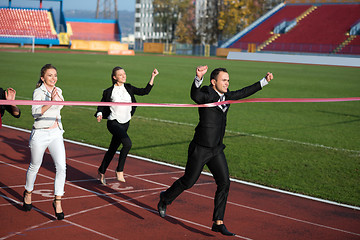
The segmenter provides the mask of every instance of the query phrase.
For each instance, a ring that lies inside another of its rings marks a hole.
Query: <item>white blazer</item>
[[[38,129],[44,129],[48,128],[52,126],[57,119],[58,121],[59,127],[62,131],[63,127],[61,122],[61,118],[60,111],[63,107],[63,105],[52,105],[48,110],[43,113],[45,114],[41,114],[41,109],[43,105],[32,105],[32,114],[35,120],[34,125],[33,123],[33,128]],[[42,84],[42,85],[34,90],[33,95],[33,100],[38,101],[51,101],[51,95],[47,90],[44,84]],[[64,99],[62,95],[62,91],[60,88],[56,87],[59,96],[62,101],[64,101]]]

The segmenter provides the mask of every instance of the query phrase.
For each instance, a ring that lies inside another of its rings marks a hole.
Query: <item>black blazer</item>
[[[225,113],[219,106],[215,107],[198,107],[199,117],[199,122],[195,130],[193,141],[197,144],[206,147],[214,147],[223,145],[223,139],[225,132],[226,125],[227,115],[230,105],[228,103]],[[202,104],[215,102],[219,101],[220,97],[218,93],[213,89],[211,85],[197,88],[194,82],[191,88],[191,96],[192,100],[198,104]],[[240,99],[245,98],[253,94],[262,89],[259,81],[254,84],[236,91],[229,91],[225,95],[225,100],[236,100]]]
[[[10,114],[16,118],[19,118],[21,114],[20,109],[19,110],[19,115],[14,115],[11,105],[0,105],[0,114],[2,118],[5,112],[5,110],[9,112]],[[2,100],[6,100],[5,94],[5,90],[1,88],[0,89],[0,99]]]
[[[149,94],[153,86],[148,83],[146,87],[144,88],[137,88],[128,83],[124,83],[124,86],[128,93],[130,94],[132,103],[136,103],[136,100],[134,95],[140,95],[140,96]],[[102,112],[103,118],[103,119],[107,119],[110,114],[110,106],[98,106],[97,109],[96,113],[94,115],[96,118],[98,112]],[[112,86],[103,91],[103,95],[101,101],[102,102],[111,102],[111,96],[114,86],[113,84]],[[135,113],[136,107],[137,106],[132,106],[131,116]]]

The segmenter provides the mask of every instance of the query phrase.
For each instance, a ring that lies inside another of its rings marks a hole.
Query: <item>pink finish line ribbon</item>
[[[79,101],[44,101],[22,100],[0,100],[0,105],[55,105],[86,106],[136,106],[159,107],[212,107],[224,104],[242,103],[259,102],[280,102],[284,103],[305,102],[333,102],[356,101],[360,101],[360,97],[352,97],[348,98],[257,98],[241,100],[230,100],[205,104],[186,104],[164,103],[134,103],[112,102],[101,102]]]

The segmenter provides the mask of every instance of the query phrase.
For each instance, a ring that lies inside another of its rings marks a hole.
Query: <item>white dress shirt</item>
[[[116,120],[120,123],[125,123],[131,120],[131,113],[132,107],[130,106],[110,106],[110,107],[111,112],[108,118],[110,120]],[[127,91],[124,86],[124,84],[120,85],[122,86],[114,86],[111,96],[111,101],[114,102],[118,102],[131,103],[131,97],[129,93]]]

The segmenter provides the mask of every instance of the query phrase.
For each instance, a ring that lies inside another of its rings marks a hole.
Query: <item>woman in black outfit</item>
[[[5,112],[5,110],[9,112],[10,114],[16,118],[19,118],[21,114],[20,109],[15,105],[0,105],[0,129],[2,125],[1,117],[2,118]],[[3,100],[15,100],[16,92],[13,88],[9,88],[5,90],[2,88],[0,88],[0,99]]]
[[[99,123],[103,118],[108,119],[107,123],[107,127],[109,131],[113,136],[109,147],[98,170],[98,178],[103,185],[106,185],[105,174],[106,170],[110,163],[121,143],[123,145],[121,150],[117,167],[115,173],[118,181],[125,182],[123,171],[126,158],[132,146],[132,143],[127,133],[131,117],[134,113],[136,108],[135,106],[98,106],[95,116]],[[107,89],[103,91],[101,102],[125,102],[129,103],[136,102],[135,95],[147,95],[151,91],[155,77],[159,74],[157,69],[153,70],[150,81],[145,88],[137,88],[126,82],[126,74],[124,69],[120,67],[115,67],[112,71],[111,78],[113,85]]]

